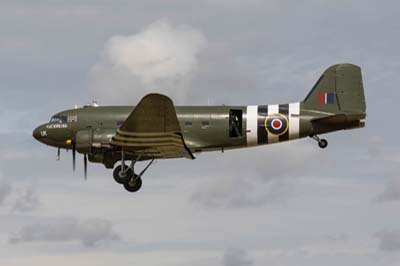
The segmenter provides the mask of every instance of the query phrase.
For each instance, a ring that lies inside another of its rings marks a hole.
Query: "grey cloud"
[[[237,248],[232,248],[227,250],[223,257],[222,261],[222,265],[225,266],[249,266],[253,265],[253,260],[249,255],[246,250]]]
[[[18,189],[15,189],[8,183],[4,181],[0,181],[0,205],[4,203],[5,200],[9,197],[16,198],[12,207],[12,211],[27,212],[33,211],[33,210],[38,208],[40,204],[40,201],[34,185],[28,187],[20,193],[16,193]]]
[[[379,157],[382,153],[384,142],[383,138],[378,136],[374,136],[370,138],[368,145],[368,152],[371,157],[375,158]]]
[[[379,247],[381,251],[388,252],[400,252],[400,230],[383,230],[377,233],[373,236],[379,240]]]
[[[392,178],[386,185],[386,186],[384,190],[381,194],[377,196],[377,201],[381,202],[396,201],[400,201],[400,178]]]
[[[119,235],[114,232],[110,221],[101,219],[91,219],[83,221],[79,221],[75,218],[63,218],[65,219],[60,219],[47,223],[30,225],[22,228],[16,235],[9,238],[9,244],[15,244],[31,242],[57,242],[80,241],[85,247],[91,247],[101,242],[115,241],[120,239]]]
[[[19,194],[13,206],[13,211],[25,212],[29,212],[39,208],[40,204],[40,199],[36,189],[36,185],[30,185],[32,186],[28,186],[20,195]]]
[[[191,196],[191,202],[210,209],[255,207],[264,205],[268,203],[272,203],[284,201],[290,196],[291,186],[287,180],[270,180],[266,181],[254,180],[248,176],[228,175],[226,176],[212,176],[207,183],[197,188]]]
[[[190,199],[192,204],[203,206],[208,209],[257,207],[270,203],[284,203],[291,196],[293,179],[310,173],[310,168],[314,173],[318,173],[314,165],[306,163],[313,160],[317,155],[312,152],[313,147],[301,146],[302,145],[294,146],[283,145],[279,147],[273,146],[266,150],[257,147],[257,150],[246,152],[246,159],[238,154],[232,154],[213,166],[213,174],[208,174],[205,179],[203,175],[202,178],[206,180],[192,192]],[[251,161],[251,167],[234,167],[240,165],[246,165]],[[281,157],[276,154],[285,154],[284,165]],[[322,160],[321,166],[325,165]]]
[[[7,183],[4,181],[0,181],[0,204],[1,206],[10,194],[11,194],[12,190],[11,185]]]

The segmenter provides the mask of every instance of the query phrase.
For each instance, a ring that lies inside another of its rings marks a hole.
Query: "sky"
[[[0,265],[104,265],[283,266],[343,265],[360,266],[400,266],[400,260],[400,127],[396,121],[400,64],[399,1],[345,0],[331,1],[209,0],[199,1],[167,0],[127,1],[121,0],[19,1],[0,1],[0,138]],[[367,104],[366,128],[326,134],[330,146],[322,151],[312,139],[307,139],[240,150],[199,154],[196,160],[159,160],[144,176],[142,190],[135,194],[126,193],[112,178],[112,172],[99,165],[90,164],[88,181],[84,181],[81,157],[76,172],[72,171],[71,152],[62,152],[60,161],[56,161],[56,150],[36,142],[32,137],[32,131],[37,125],[47,122],[54,113],[96,100],[102,105],[135,105],[146,93],[156,92],[168,94],[177,105],[204,104],[216,105],[225,104],[239,105],[272,104],[301,101],[325,69],[336,63],[351,63],[361,65]]]

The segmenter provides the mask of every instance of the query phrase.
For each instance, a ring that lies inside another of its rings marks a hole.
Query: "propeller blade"
[[[76,149],[75,144],[73,144],[72,151],[72,159],[73,167],[73,171],[75,171],[76,167]]]
[[[60,159],[60,148],[58,148],[57,155],[57,161],[61,160]]]
[[[87,163],[88,163],[87,159],[87,155],[85,153],[84,156],[84,177],[86,181],[87,179]]]

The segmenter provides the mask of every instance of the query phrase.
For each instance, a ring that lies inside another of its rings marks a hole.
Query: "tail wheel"
[[[120,165],[116,167],[113,173],[114,180],[118,183],[120,184],[124,184],[129,182],[134,176],[133,170],[130,168],[126,168],[124,172],[122,170],[122,166]]]
[[[125,189],[130,192],[135,192],[139,191],[142,186],[142,178],[135,174],[134,176],[130,181],[123,184]]]
[[[328,141],[325,139],[320,139],[318,142],[319,147],[323,149],[325,149],[328,145]]]

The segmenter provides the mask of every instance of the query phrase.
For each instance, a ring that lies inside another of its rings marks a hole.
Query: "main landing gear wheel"
[[[125,171],[122,171],[122,166],[120,165],[116,167],[113,173],[114,180],[118,183],[120,184],[124,184],[129,182],[134,176],[133,170],[131,168],[125,167]]]
[[[133,178],[128,182],[124,184],[123,185],[126,190],[130,192],[135,192],[139,191],[142,186],[142,178],[135,174]]]

